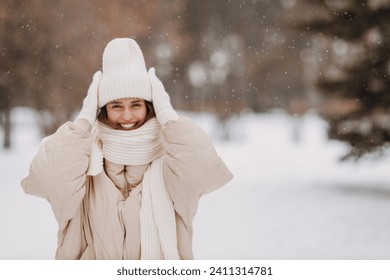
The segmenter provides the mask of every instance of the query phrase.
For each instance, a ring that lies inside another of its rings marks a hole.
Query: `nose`
[[[133,118],[133,114],[132,114],[131,110],[130,110],[126,108],[123,113],[122,116],[123,119],[127,121],[132,119]]]

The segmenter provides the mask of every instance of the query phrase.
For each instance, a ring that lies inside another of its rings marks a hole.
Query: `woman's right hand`
[[[100,82],[102,77],[102,73],[101,71],[97,71],[93,76],[93,78],[88,90],[87,96],[84,99],[82,108],[79,114],[76,119],[84,119],[86,120],[93,126],[96,120],[98,109],[98,91]]]

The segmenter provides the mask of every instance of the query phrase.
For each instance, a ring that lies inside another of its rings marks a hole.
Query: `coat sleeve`
[[[47,199],[51,206],[58,223],[67,222],[75,215],[85,194],[86,170],[88,168],[92,137],[90,133],[77,126],[70,122],[61,126],[57,131],[41,144],[37,153],[31,163],[28,176],[22,180],[21,185],[26,193]]]
[[[182,218],[187,227],[191,227],[192,220],[196,213],[199,199],[202,195],[210,192],[228,183],[234,177],[223,161],[218,155],[209,137],[201,128],[188,118],[180,118],[179,120],[169,122],[163,130],[164,148],[166,152],[163,170],[164,180],[174,204],[175,209]]]

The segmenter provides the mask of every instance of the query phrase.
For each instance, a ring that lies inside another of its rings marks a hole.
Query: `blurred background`
[[[147,67],[155,66],[176,109],[193,118],[211,135],[219,152],[235,175],[235,179],[226,187],[203,199],[197,216],[194,241],[196,256],[206,258],[390,258],[390,220],[388,216],[390,189],[388,178],[390,127],[390,0],[217,0],[211,1],[191,0],[112,0],[58,1],[1,0],[0,5],[0,179],[3,219],[11,230],[0,234],[0,258],[50,258],[55,246],[55,229],[54,220],[44,202],[24,195],[19,186],[20,179],[27,174],[29,165],[41,138],[52,133],[62,124],[77,115],[95,71],[101,68],[102,53],[106,44],[115,37],[132,37],[138,42],[144,54]],[[31,240],[51,241],[44,249]],[[249,243],[236,242],[245,238]],[[234,247],[227,250],[226,243]]]

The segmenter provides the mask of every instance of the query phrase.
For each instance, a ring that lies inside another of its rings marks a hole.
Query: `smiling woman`
[[[156,77],[154,67],[147,71],[143,55],[137,43],[130,38],[113,39],[106,47],[103,54],[103,69],[95,73],[80,113],[73,123],[67,122],[42,144],[31,165],[28,176],[22,180],[21,185],[26,193],[46,198],[50,203],[59,226],[56,259],[192,259],[192,226],[200,197],[224,185],[232,179],[232,175],[217,153],[209,138],[199,126],[187,118],[180,117],[172,107],[169,96],[160,80]]]
[[[151,102],[138,98],[123,98],[121,99],[113,100],[106,105],[102,107],[97,117],[98,121],[111,127],[115,129],[124,130],[129,130],[136,129],[140,127],[146,122],[155,116],[153,105]]]

